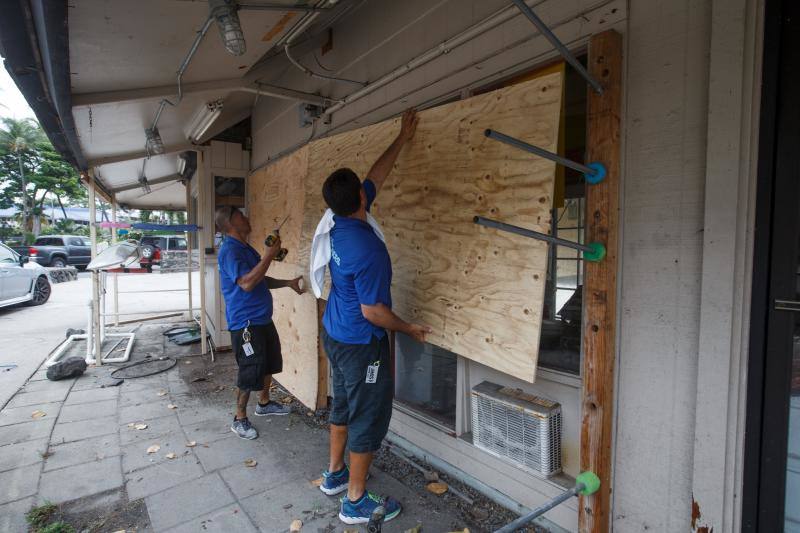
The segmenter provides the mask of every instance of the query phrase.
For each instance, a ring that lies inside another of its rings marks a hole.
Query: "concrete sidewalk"
[[[184,349],[174,368],[153,376],[126,380],[119,386],[107,387],[113,367],[91,368],[80,378],[56,382],[47,381],[42,367],[0,412],[0,531],[27,531],[25,512],[47,501],[60,506],[60,514],[74,526],[92,531],[288,531],[291,520],[300,519],[304,524],[302,531],[360,531],[357,526],[344,526],[338,519],[338,498],[324,496],[313,483],[327,464],[328,433],[315,415],[293,402],[294,413],[283,417],[250,417],[261,436],[253,441],[242,440],[231,433],[235,364],[230,354],[219,354],[215,364],[209,358],[191,355]],[[418,488],[412,488],[374,467],[369,490],[398,498],[405,508],[399,518],[385,525],[384,531],[404,531],[421,523],[424,532],[461,531],[469,523],[458,509],[443,499]],[[170,348],[161,334],[139,330],[135,353],[161,355]],[[293,401],[277,389],[273,397],[286,403]]]

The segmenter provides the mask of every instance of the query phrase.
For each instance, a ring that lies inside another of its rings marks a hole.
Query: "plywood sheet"
[[[422,112],[416,136],[402,152],[372,211],[383,227],[394,268],[393,296],[395,311],[404,318],[428,324],[434,329],[429,342],[527,381],[535,380],[548,250],[545,243],[477,226],[471,221],[476,214],[543,232],[549,232],[555,164],[486,138],[482,132],[488,127],[556,152],[557,148],[563,83],[562,73],[554,73],[531,81]],[[336,168],[348,166],[363,177],[396,135],[400,124],[395,120],[317,141],[308,145],[308,163],[299,246],[300,261],[307,267],[312,235],[325,206],[321,196],[322,182]]]
[[[305,264],[301,264],[298,248],[304,208],[304,181],[307,173],[308,151],[306,147],[251,175],[248,184],[248,212],[252,227],[251,244],[262,253],[264,249],[263,240],[289,214],[289,218],[281,229],[282,244],[290,251],[284,263],[273,262],[268,272],[269,277],[287,279],[306,274]],[[318,359],[318,328],[316,299],[310,294],[298,295],[290,289],[272,290],[274,306],[274,320],[281,340],[284,363],[283,372],[275,378],[306,406],[315,409],[317,401]]]

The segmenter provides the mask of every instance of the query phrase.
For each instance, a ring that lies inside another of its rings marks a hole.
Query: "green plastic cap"
[[[579,474],[576,479],[576,484],[582,484],[584,488],[580,492],[581,495],[586,496],[593,494],[599,490],[601,482],[598,476],[594,473],[590,471],[584,471]]]
[[[583,251],[583,259],[587,261],[598,262],[602,260],[606,255],[606,250],[605,246],[601,243],[597,242],[592,242],[587,245],[593,250],[591,252]]]

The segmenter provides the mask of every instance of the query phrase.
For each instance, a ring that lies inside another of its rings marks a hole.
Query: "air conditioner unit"
[[[562,468],[561,445],[561,406],[556,402],[525,393],[520,390],[484,381],[472,389],[471,396],[473,442],[475,446],[494,455],[512,462],[516,465],[539,477],[549,477],[560,472]]]

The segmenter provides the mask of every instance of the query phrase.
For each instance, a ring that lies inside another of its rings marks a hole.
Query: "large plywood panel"
[[[290,216],[281,229],[283,246],[290,250],[285,262],[273,262],[267,274],[273,278],[287,279],[306,274],[306,269],[298,253],[304,206],[304,181],[307,173],[308,151],[307,147],[251,175],[248,184],[248,210],[252,228],[251,243],[260,253],[264,250],[263,240],[285,217]],[[283,372],[275,378],[306,406],[315,408],[317,403],[318,339],[317,302],[313,295],[308,293],[300,296],[290,289],[272,290],[274,305],[274,320],[281,340],[284,363]]]
[[[394,268],[393,298],[396,312],[405,318],[428,324],[434,329],[429,342],[530,382],[535,379],[548,251],[544,243],[476,226],[471,220],[477,214],[544,232],[549,232],[555,164],[484,137],[483,131],[489,127],[553,151],[557,149],[563,75],[556,73],[490,93],[421,112],[417,133],[401,154],[372,211],[384,229]],[[396,135],[400,124],[395,119],[309,144],[304,212],[299,245],[300,261],[306,266],[313,232],[325,206],[321,196],[322,183],[333,170],[346,165],[363,177]]]

